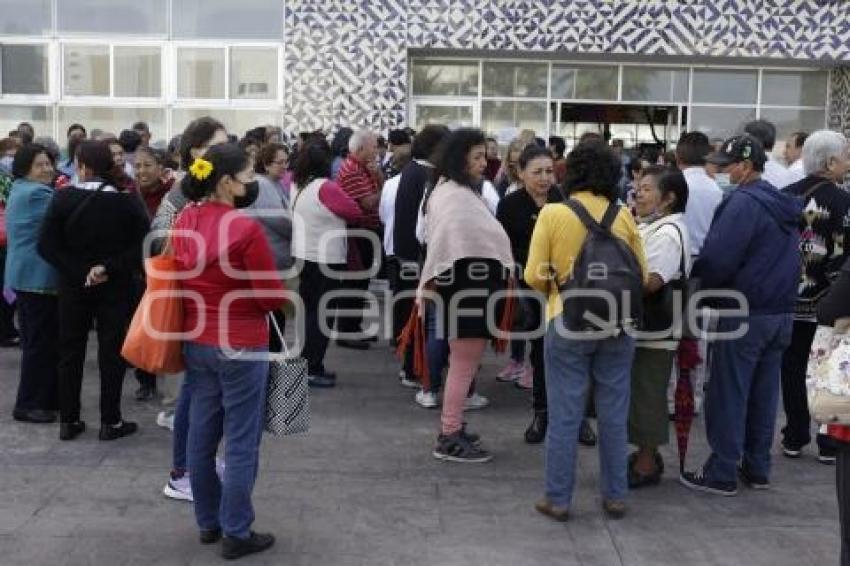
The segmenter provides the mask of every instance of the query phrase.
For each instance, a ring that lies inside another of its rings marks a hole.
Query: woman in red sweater
[[[173,252],[182,272],[182,287],[191,297],[184,298],[186,384],[191,397],[188,460],[197,523],[202,544],[216,543],[224,534],[222,555],[232,559],[267,549],[275,542],[272,535],[254,533],[251,528],[254,518],[251,496],[258,468],[259,445],[261,440],[268,370],[268,313],[283,306],[283,287],[275,273],[274,260],[264,233],[258,222],[235,209],[251,205],[259,190],[248,154],[233,143],[210,147],[202,157],[194,160],[182,187],[190,202],[174,223]],[[223,436],[225,441],[225,470],[222,482],[216,474],[215,455]]]

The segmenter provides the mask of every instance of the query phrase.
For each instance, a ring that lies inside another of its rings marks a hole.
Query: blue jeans
[[[221,528],[226,537],[249,538],[254,516],[251,496],[258,470],[259,447],[263,428],[266,391],[269,365],[267,361],[250,361],[238,358],[230,359],[217,347],[186,342],[184,349],[186,368],[186,383],[191,396],[189,425],[188,462],[197,524],[202,531]],[[215,455],[223,436],[225,441],[225,468],[224,481],[220,482],[215,469]],[[246,349],[241,352],[256,354],[267,352],[267,347]]]
[[[598,423],[601,493],[605,500],[623,500],[627,493],[627,421],[629,409],[630,375],[634,351],[634,339],[624,334],[614,338],[595,340],[574,340],[559,336],[554,323],[549,323],[544,349],[548,406],[548,424],[545,442],[545,491],[547,499],[558,507],[570,507],[574,488],[579,428],[585,413],[585,400],[591,375],[594,383]]]
[[[187,468],[187,446],[188,442],[191,398],[190,390],[187,384],[187,379],[184,377],[175,407],[173,427],[173,461],[172,466],[174,471],[179,472],[185,472]]]
[[[743,323],[750,325],[747,333],[739,339],[715,341],[712,345],[713,351],[711,374],[706,394],[705,407],[706,433],[712,452],[704,467],[705,478],[714,481],[733,483],[737,481],[736,467],[739,461],[751,475],[770,478],[770,451],[773,441],[780,384],[782,356],[791,341],[793,323],[791,314],[756,315],[745,318],[720,318],[718,332],[735,330]]]
[[[438,319],[435,305],[428,301],[425,308],[426,353],[430,383],[429,392],[438,393],[442,388],[442,371],[448,365],[449,350],[449,342],[446,336],[445,327]]]

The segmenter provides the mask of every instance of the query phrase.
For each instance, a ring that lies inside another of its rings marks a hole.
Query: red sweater
[[[189,271],[201,269],[200,274],[181,281],[184,290],[198,293],[204,302],[200,305],[189,297],[184,298],[184,331],[191,332],[202,323],[202,332],[193,342],[212,346],[241,348],[268,346],[269,334],[267,313],[281,307],[285,302],[281,294],[284,289],[279,277],[275,276],[275,263],[264,232],[255,220],[224,204],[209,202],[198,205],[189,204],[178,217],[174,226],[175,230],[189,230],[197,233],[203,242],[202,247],[195,237],[175,237],[173,246],[175,257],[181,269]],[[247,295],[228,303],[231,292],[241,292]],[[253,292],[278,292],[278,297],[259,296]],[[244,276],[236,277],[240,271]]]

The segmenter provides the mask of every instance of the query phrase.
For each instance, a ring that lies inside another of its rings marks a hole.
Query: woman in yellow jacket
[[[627,491],[627,419],[629,411],[630,376],[635,340],[624,331],[613,337],[588,339],[563,332],[564,325],[553,319],[562,316],[563,306],[559,288],[570,276],[587,234],[584,224],[566,204],[547,204],[541,212],[534,230],[524,276],[529,285],[548,296],[547,316],[548,324],[545,340],[546,391],[549,403],[549,422],[545,444],[545,498],[536,505],[538,511],[557,520],[567,520],[575,482],[575,468],[579,427],[583,416],[589,381],[593,380],[598,423],[602,505],[608,517],[619,518],[625,514],[625,498]],[[598,223],[610,206],[617,203],[620,160],[607,145],[597,141],[588,141],[577,146],[567,157],[567,176],[564,187],[570,198],[579,202]],[[621,207],[610,227],[613,234],[623,240],[633,252],[641,270],[641,276],[646,279],[646,261],[637,227],[628,209]]]

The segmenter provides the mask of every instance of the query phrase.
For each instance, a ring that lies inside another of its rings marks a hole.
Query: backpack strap
[[[601,221],[601,225],[605,230],[610,232],[615,221],[620,211],[620,206],[611,201]]]
[[[604,228],[592,217],[584,206],[578,201],[574,199],[565,199],[564,204],[570,208],[584,225],[588,231],[599,232],[605,232]]]

